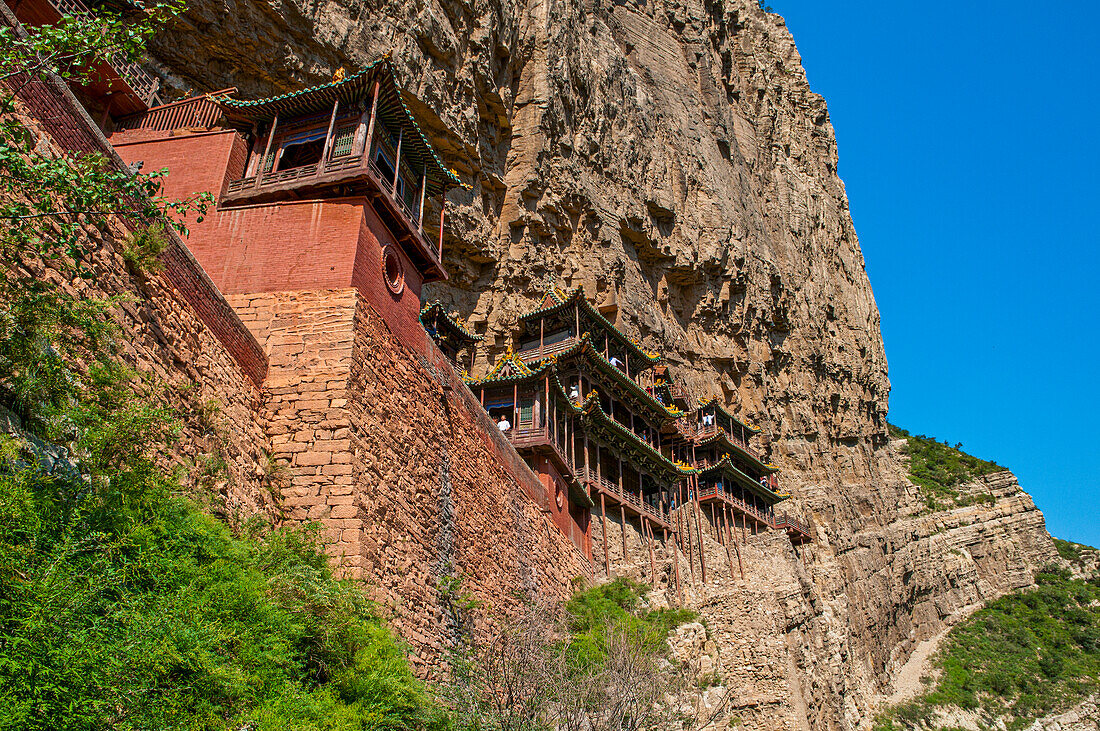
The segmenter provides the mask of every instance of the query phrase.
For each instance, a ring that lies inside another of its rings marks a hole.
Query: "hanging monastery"
[[[472,595],[506,610],[516,596],[567,597],[575,578],[631,574],[679,601],[686,581],[708,581],[705,540],[736,554],[741,577],[740,546],[760,532],[781,531],[799,548],[811,540],[810,527],[775,507],[786,500],[777,471],[753,445],[760,432],[716,401],[688,394],[662,359],[606,319],[579,288],[566,292],[550,284],[537,308],[518,319],[510,348],[480,378],[467,375],[480,340],[438,302],[423,303],[423,285],[448,278],[443,263],[447,192],[463,185],[443,163],[407,107],[388,56],[356,72],[336,75],[332,82],[265,99],[245,100],[232,88],[164,104],[151,77],[132,64],[104,64],[93,82],[67,91],[44,83],[28,84],[19,97],[62,149],[107,152],[132,169],[168,170],[164,193],[170,199],[208,191],[216,203],[203,221],[192,225],[185,253],[168,262],[164,276],[179,303],[201,321],[250,382],[250,417],[237,428],[261,431],[272,456],[287,466],[283,520],[321,522],[341,571],[365,581],[393,612],[395,626],[428,664],[445,643],[446,601],[438,587],[443,576],[460,576]],[[54,23],[60,12],[85,12],[77,0],[6,0],[22,23]]]

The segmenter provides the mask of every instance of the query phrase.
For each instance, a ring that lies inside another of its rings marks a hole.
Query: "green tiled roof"
[[[576,303],[583,309],[586,314],[598,323],[618,342],[629,349],[646,363],[651,364],[659,362],[661,358],[660,354],[644,350],[640,344],[620,331],[597,310],[584,296],[583,287],[579,286],[568,293],[562,292],[551,284],[538,309],[519,317],[519,321],[524,322],[543,317],[549,314],[562,311]]]
[[[564,350],[537,362],[536,368],[548,362],[560,362],[574,356],[580,356],[585,357],[595,364],[598,369],[617,383],[628,390],[651,409],[662,417],[669,418],[680,418],[684,413],[674,407],[667,407],[599,353],[592,344],[590,333],[585,332],[575,344]]]
[[[628,441],[651,461],[671,475],[684,476],[695,474],[697,470],[670,460],[627,428],[623,426],[602,410],[595,392],[591,392],[578,410],[583,419],[595,422],[596,424],[617,434],[623,439]]]
[[[726,410],[718,401],[717,397],[711,397],[702,401],[695,411],[700,412],[708,406],[713,405],[725,415],[733,421],[754,434],[759,433],[762,428],[749,425]]]
[[[213,99],[231,120],[254,122],[267,121],[284,114],[306,114],[328,108],[338,99],[343,103],[353,103],[362,99],[371,89],[375,80],[380,82],[378,113],[383,123],[392,128],[398,127],[415,133],[414,138],[403,140],[402,155],[428,171],[428,180],[434,180],[438,191],[450,186],[462,184],[457,175],[446,167],[426,137],[407,106],[397,85],[393,61],[387,54],[364,67],[357,72],[338,80],[263,99],[245,100],[224,96]]]
[[[441,317],[444,322],[462,339],[472,343],[483,340],[483,336],[476,335],[468,330],[453,317],[448,312],[439,301],[432,301],[424,305],[420,312],[419,318],[422,325],[428,327],[424,317]]]
[[[701,477],[709,476],[720,472],[734,478],[747,489],[754,492],[762,498],[772,504],[788,499],[789,495],[776,493],[759,482],[746,475],[731,462],[728,455],[724,455],[722,459],[711,465],[698,471]]]
[[[696,445],[701,447],[715,445],[723,447],[727,450],[735,450],[736,452],[760,467],[764,471],[768,473],[774,473],[779,471],[778,467],[763,462],[754,455],[735,442],[729,439],[725,432],[720,430],[715,434],[698,441]]]

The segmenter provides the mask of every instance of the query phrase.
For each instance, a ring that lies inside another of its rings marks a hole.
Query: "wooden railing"
[[[810,528],[808,524],[790,515],[778,515],[774,524],[777,529],[786,529],[796,531],[804,535],[808,538],[810,537]]]
[[[720,431],[724,433],[728,440],[742,449],[759,461],[762,461],[759,453],[745,442],[717,425],[695,425],[691,427],[694,431],[695,438],[702,440],[717,435]]]
[[[128,61],[119,54],[111,54],[106,58],[109,64],[146,105],[151,105],[159,88],[159,80],[146,72],[138,65]],[[91,11],[79,0],[51,0],[51,4],[61,15],[80,16],[92,16]]]
[[[221,110],[211,98],[207,95],[178,101],[152,108],[147,111],[121,118],[116,122],[116,129],[120,131],[141,129],[155,131],[166,131],[187,128],[210,128],[217,123],[221,115]],[[235,87],[216,92],[212,95],[221,95],[236,92]]]
[[[661,505],[654,506],[640,499],[638,495],[622,489],[618,484],[597,476],[588,471],[581,474],[581,479],[592,488],[610,495],[623,504],[629,505],[634,511],[647,517],[664,526],[669,526],[671,523],[668,512]]]
[[[362,161],[362,154],[358,155],[348,155],[332,158],[324,162],[276,171],[264,173],[260,178],[259,187],[305,180],[323,174],[359,168]],[[253,176],[232,181],[227,185],[227,192],[236,192],[247,189],[257,187],[257,176]]]
[[[759,509],[755,506],[732,494],[729,491],[714,485],[699,488],[698,496],[700,500],[712,498],[717,498],[725,501],[736,509],[763,524],[775,527],[774,515],[771,511]]]
[[[570,470],[574,470],[574,463],[570,451],[556,441],[549,427],[545,425],[537,427],[513,428],[504,434],[517,449],[521,448],[543,446],[548,447],[555,452],[563,464],[567,465]]]
[[[573,346],[576,342],[576,337],[570,337],[563,340],[550,344],[545,344],[539,347],[531,348],[519,351],[518,356],[523,360],[535,360],[545,358],[563,351]]]
[[[381,185],[389,190],[393,199],[407,219],[411,223],[413,228],[417,228],[419,224],[419,212],[412,209],[406,202],[403,196],[396,193],[392,186],[392,182],[387,179],[376,165],[373,158],[368,157],[367,164],[368,168]]]

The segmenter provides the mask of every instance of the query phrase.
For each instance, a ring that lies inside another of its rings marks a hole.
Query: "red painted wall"
[[[565,480],[551,461],[545,457],[540,455],[532,458],[531,465],[545,488],[550,516],[557,527],[579,547],[587,558],[591,559],[591,544],[589,532],[590,512],[586,510],[572,510],[568,488]],[[562,504],[560,509],[556,501],[559,491],[562,495]],[[572,513],[580,513],[580,520]]]
[[[396,295],[387,287],[382,275],[382,247],[396,242],[364,197],[268,203],[210,211],[202,223],[192,223],[188,246],[222,292],[234,294],[357,287],[383,317],[390,328],[410,349],[421,352],[426,335],[419,321],[422,277],[397,245],[405,274],[405,289]],[[145,172],[168,168],[164,192],[169,198],[182,198],[205,190],[219,196],[228,180],[242,176],[247,159],[246,143],[234,130],[174,136],[138,130],[116,134],[112,139],[125,162],[144,161]]]

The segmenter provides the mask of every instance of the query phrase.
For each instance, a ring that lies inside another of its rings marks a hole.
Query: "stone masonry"
[[[425,672],[445,645],[451,621],[443,579],[460,578],[462,589],[494,612],[509,612],[526,599],[567,597],[573,578],[590,576],[589,565],[577,547],[552,524],[540,482],[502,438],[432,343],[419,356],[402,345],[356,289],[348,289],[233,295],[230,300],[269,353],[267,420],[273,453],[287,467],[289,484],[282,491],[290,520],[322,522],[340,570],[365,582],[392,617],[393,625],[415,649],[414,662]]]

